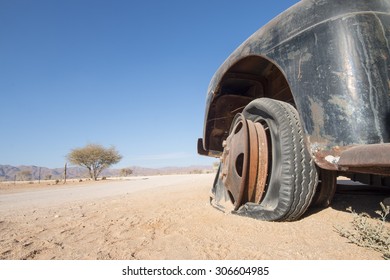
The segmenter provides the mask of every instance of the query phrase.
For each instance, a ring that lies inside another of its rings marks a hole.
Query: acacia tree
[[[119,153],[114,147],[106,148],[98,144],[89,144],[84,147],[74,149],[67,155],[67,159],[73,164],[88,168],[87,169],[91,178],[96,181],[100,173],[105,169],[109,167],[114,164],[118,163],[122,158],[122,157]]]
[[[122,168],[120,171],[120,176],[126,177],[131,175],[133,172],[133,170],[129,168]]]

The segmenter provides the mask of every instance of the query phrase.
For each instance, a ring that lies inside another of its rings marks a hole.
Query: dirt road
[[[31,185],[30,189],[23,186],[25,191],[19,191],[16,186],[14,191],[10,187],[0,197],[0,211],[5,211],[16,210],[26,208],[41,208],[58,205],[65,203],[69,203],[93,201],[100,199],[104,199],[144,191],[163,188],[167,186],[185,184],[188,178],[184,176],[155,176],[153,177],[135,177],[124,180],[92,182],[86,184],[60,185],[50,188],[32,189],[35,185]]]
[[[337,194],[332,207],[319,211],[311,211],[298,222],[280,223],[263,222],[220,212],[209,205],[209,193],[214,174],[206,175],[183,175],[138,177],[125,181],[112,181],[70,186],[36,188],[32,187],[18,191],[0,189],[0,259],[207,259],[363,259],[381,259],[381,254],[349,243],[335,231],[335,227],[349,227],[353,216],[344,209],[351,206],[358,211],[372,212],[379,209],[379,202],[385,197],[377,195],[365,195]]]

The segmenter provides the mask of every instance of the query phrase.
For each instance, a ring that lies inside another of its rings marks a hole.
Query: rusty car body
[[[217,207],[222,207],[222,200],[230,201],[236,213],[253,216],[259,219],[281,221],[298,219],[310,205],[329,206],[336,187],[336,178],[340,173],[360,181],[389,185],[390,163],[390,0],[345,0],[303,0],[282,13],[257,31],[233,52],[215,73],[208,88],[203,138],[198,140],[198,154],[221,158],[221,163],[213,188],[213,201]],[[292,139],[283,141],[283,137]]]

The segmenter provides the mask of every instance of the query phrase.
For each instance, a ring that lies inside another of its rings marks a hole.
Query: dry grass
[[[364,213],[358,214],[350,208],[346,209],[351,212],[354,216],[351,229],[336,228],[337,232],[343,237],[347,238],[349,240],[353,243],[359,246],[373,249],[383,254],[383,259],[390,259],[390,229],[386,221],[388,215],[390,211],[390,207],[380,203],[382,210],[375,211],[381,218],[371,218],[368,214]]]

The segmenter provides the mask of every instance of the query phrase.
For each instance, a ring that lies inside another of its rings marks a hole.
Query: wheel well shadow
[[[386,198],[390,197],[390,187],[377,187],[361,184],[352,184],[346,181],[338,181],[336,192],[332,201],[330,207],[335,210],[349,213],[351,210],[358,214],[364,213],[368,214],[371,218],[379,218],[379,215],[374,211],[382,210],[380,204]],[[302,218],[310,216],[320,212],[324,210],[324,208],[310,207],[306,212]]]

